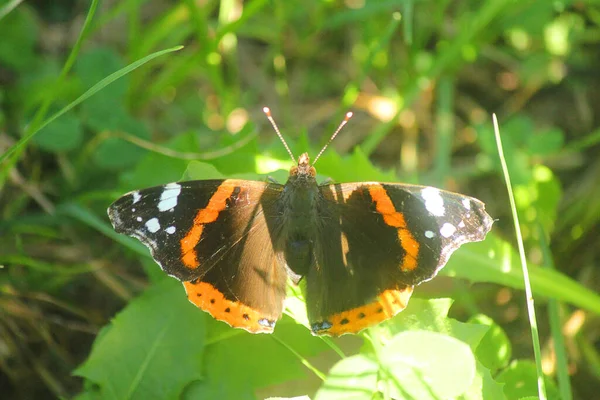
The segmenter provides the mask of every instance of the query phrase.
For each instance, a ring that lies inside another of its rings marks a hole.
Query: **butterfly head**
[[[308,153],[303,153],[298,160],[298,164],[292,167],[290,171],[290,176],[296,177],[297,179],[314,180],[316,176],[316,171],[314,167],[310,165],[310,161]]]

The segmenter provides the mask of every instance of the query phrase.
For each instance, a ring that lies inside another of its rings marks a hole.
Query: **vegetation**
[[[161,398],[249,398],[308,396],[312,399],[437,398],[480,399],[587,399],[596,397],[600,382],[599,283],[600,165],[599,160],[600,6],[594,1],[472,0],[416,2],[412,0],[198,1],[89,1],[31,2],[0,0],[0,392],[3,398]],[[296,291],[273,335],[251,335],[216,321],[190,304],[180,283],[166,276],[137,241],[114,233],[106,215],[107,205],[129,190],[181,180],[234,176],[285,181],[291,161],[261,111],[269,105],[294,153],[316,154],[349,109],[355,116],[318,162],[320,179],[410,182],[434,185],[479,197],[497,222],[485,242],[466,245],[455,253],[440,277],[417,288],[408,308],[390,321],[359,335],[334,339],[313,337],[306,326],[301,292]],[[521,270],[510,207],[490,114],[497,113],[534,294],[541,347],[541,369],[536,367]],[[545,393],[538,393],[537,375],[544,373]]]

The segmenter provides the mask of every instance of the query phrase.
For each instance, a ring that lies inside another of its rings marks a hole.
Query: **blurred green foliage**
[[[26,2],[0,0],[0,392],[11,398],[247,398],[308,395],[312,398],[417,398],[518,399],[537,395],[536,373],[509,210],[489,114],[497,112],[525,240],[542,339],[548,398],[592,399],[600,382],[597,323],[600,309],[597,232],[600,221],[599,50],[600,5],[593,1],[552,1],[464,0],[429,2],[401,1],[311,0],[300,3],[277,1],[90,1]],[[249,335],[210,318],[187,302],[182,285],[164,276],[142,245],[113,231],[104,212],[111,201],[127,191],[177,180],[229,177],[286,180],[291,161],[260,111],[269,104],[293,152],[315,155],[349,108],[356,114],[317,164],[319,178],[340,181],[399,181],[436,185],[478,196],[497,221],[487,241],[459,249],[443,272],[455,281],[440,279],[418,288],[406,312],[360,336],[331,340],[312,337],[307,329],[301,293],[295,293],[273,336]],[[561,301],[558,307],[547,307],[547,298]],[[455,305],[446,300],[417,297],[452,297]]]

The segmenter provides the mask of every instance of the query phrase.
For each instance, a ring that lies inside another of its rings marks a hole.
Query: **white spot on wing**
[[[440,230],[440,234],[445,237],[448,238],[453,235],[456,231],[456,227],[453,225],[449,223],[444,223]]]
[[[165,230],[168,234],[172,234],[176,232],[176,230],[175,226],[170,226],[165,229]]]
[[[164,186],[164,190],[161,194],[159,203],[158,204],[158,210],[162,212],[173,209],[177,204],[179,195],[181,191],[181,186],[176,183],[171,183]]]
[[[432,187],[427,187],[421,190],[421,196],[425,202],[425,206],[428,211],[435,216],[443,216],[445,213],[444,201],[441,195],[440,190]]]
[[[155,233],[160,229],[160,225],[158,220],[157,218],[153,218],[149,220],[148,220],[145,225],[149,232],[151,233]]]
[[[470,210],[471,208],[471,203],[469,199],[464,199],[463,198],[462,203],[465,208],[465,209]]]
[[[135,204],[141,199],[141,196],[139,192],[138,191],[134,191],[132,194],[133,199],[132,203]]]
[[[465,226],[465,225],[464,221],[460,221],[458,225],[459,228],[464,228]]]
[[[424,233],[425,237],[430,238],[430,239],[434,237],[435,237],[435,233],[433,231],[427,230]]]
[[[142,218],[138,216],[137,218],[136,216],[136,221],[138,222],[142,222]]]

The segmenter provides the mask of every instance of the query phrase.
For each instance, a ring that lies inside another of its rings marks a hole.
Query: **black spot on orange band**
[[[240,328],[252,333],[269,333],[273,332],[276,321],[266,317],[260,312],[239,302],[229,300],[211,284],[199,281],[183,282],[189,300],[198,307],[207,312],[216,319],[225,322],[235,328]]]
[[[228,181],[224,181],[210,199],[206,207],[198,211],[194,219],[192,227],[186,235],[181,239],[180,243],[182,255],[182,261],[185,266],[190,269],[198,269],[199,263],[195,249],[201,238],[205,224],[217,221],[219,213],[225,209],[227,204],[226,201],[233,193],[237,185],[233,182]]]
[[[386,224],[398,229],[398,236],[400,243],[406,254],[403,262],[400,267],[402,271],[409,272],[417,268],[417,262],[420,245],[408,228],[405,218],[403,213],[397,211],[385,189],[379,185],[369,186],[369,192],[372,199],[376,205],[376,211],[382,215]]]
[[[331,316],[318,323],[312,324],[311,328],[314,334],[323,335],[338,336],[349,333],[355,333],[391,318],[406,308],[413,290],[413,286],[408,286],[401,289],[386,290],[378,296],[376,301],[358,308],[342,312]]]

